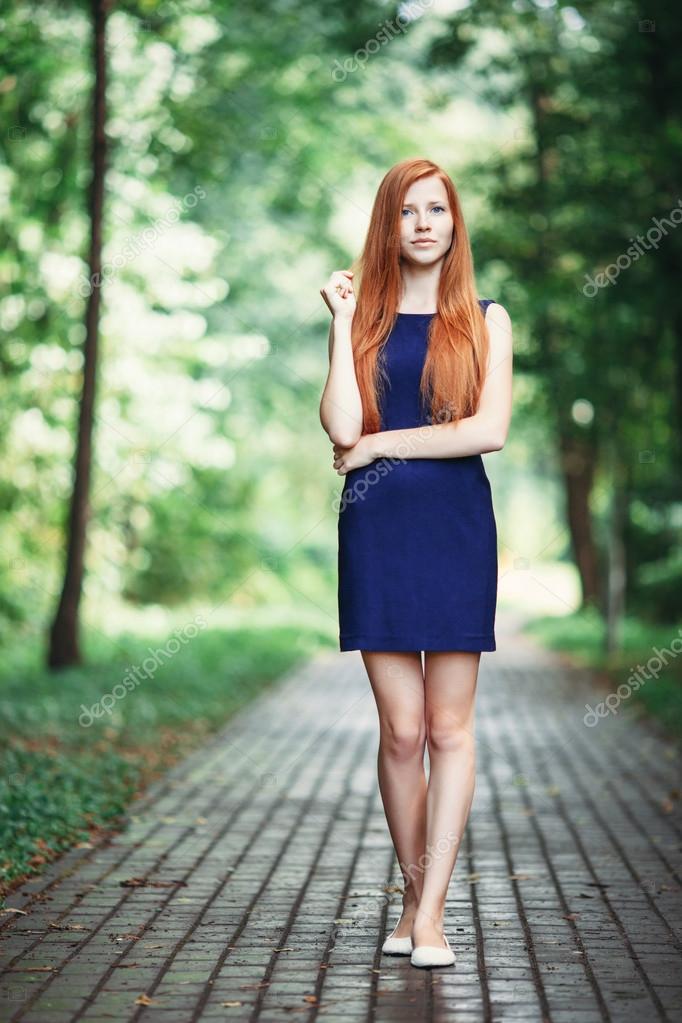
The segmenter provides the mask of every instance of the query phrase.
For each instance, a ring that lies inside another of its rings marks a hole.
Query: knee
[[[473,729],[453,722],[452,717],[435,714],[427,720],[427,737],[429,749],[435,752],[454,752],[468,755],[473,759],[475,755],[475,741]]]
[[[420,754],[423,756],[426,740],[426,735],[423,722],[405,720],[382,722],[381,733],[381,749],[390,756],[397,759],[408,759]]]

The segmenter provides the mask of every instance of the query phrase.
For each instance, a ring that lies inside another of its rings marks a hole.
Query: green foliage
[[[382,4],[366,4],[361,13],[331,4],[262,5],[251,11],[194,0],[188,4],[146,2],[115,5],[108,20],[110,152],[104,225],[103,307],[87,567],[92,602],[115,591],[132,603],[176,605],[195,597],[219,602],[264,569],[273,577],[258,596],[281,599],[283,586],[315,603],[328,599],[335,526],[332,498],[341,485],[324,460],[330,449],[316,416],[326,358],[327,314],[317,291],[333,260],[344,259],[329,221],[346,189],[346,167],[362,168],[363,152],[387,162],[390,150],[379,132],[354,132],[365,73],[350,74],[343,99],[330,72],[334,59],[360,46],[386,12]],[[0,224],[1,331],[0,442],[6,481],[0,491],[0,635],[9,640],[18,621],[50,618],[62,582],[65,523],[80,383],[88,229],[86,207],[89,164],[91,71],[87,6],[26,4],[2,15],[0,47],[5,75],[0,95],[3,123],[14,127],[0,148],[0,186],[8,205]]]
[[[601,616],[593,609],[586,609],[562,618],[551,617],[538,618],[527,624],[524,631],[551,649],[567,653],[575,663],[592,668],[599,672],[604,693],[617,691],[620,685],[630,686],[631,695],[622,705],[629,707],[631,698],[640,713],[646,712],[658,720],[671,737],[682,740],[682,628],[679,622],[666,625],[654,624],[629,616],[622,622],[622,647],[610,656],[605,649],[606,632]],[[634,677],[642,684],[638,686],[628,681]]]
[[[315,628],[254,622],[252,626],[228,630],[216,628],[200,632],[170,657],[163,654],[169,636],[139,636],[123,632],[114,639],[94,631],[87,636],[87,665],[66,670],[56,678],[39,664],[40,649],[23,644],[9,648],[0,670],[0,825],[0,890],[17,878],[37,870],[55,853],[88,838],[90,828],[116,826],[135,792],[180,756],[187,754],[265,688],[330,640]],[[136,667],[138,686],[126,692],[120,683]],[[244,771],[256,769],[244,755]],[[156,663],[145,667],[156,649]],[[93,709],[98,703],[103,710],[97,718]],[[113,702],[103,699],[113,693]]]
[[[680,605],[680,594],[682,590],[682,552],[679,548],[671,552],[670,556],[657,562],[650,562],[641,567],[636,586],[633,586],[633,608],[648,622],[672,621],[679,615]]]
[[[0,868],[0,891],[18,878],[40,869],[42,864],[78,842],[87,841],[90,827],[114,825],[135,791],[141,769],[113,750],[100,750],[92,754],[69,755],[11,748],[0,757],[0,847],[3,853]]]

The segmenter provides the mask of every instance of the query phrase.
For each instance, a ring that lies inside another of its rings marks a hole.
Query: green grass
[[[279,677],[329,643],[329,634],[315,628],[271,623],[266,626],[203,629],[168,656],[164,653],[171,633],[149,639],[126,632],[113,638],[91,630],[84,639],[84,665],[52,674],[42,665],[43,645],[36,641],[4,651],[0,674],[0,897],[63,851],[96,835],[102,829],[116,828],[129,801],[148,784],[228,720],[233,713]],[[139,670],[146,665],[146,678]]]
[[[591,667],[603,673],[605,690],[614,691],[621,685],[628,685],[632,695],[627,699],[633,699],[641,710],[658,720],[672,738],[682,739],[682,625],[654,625],[632,618],[625,618],[621,635],[621,649],[610,655],[605,652],[605,632],[603,622],[595,610],[585,610],[569,616],[536,618],[523,630],[548,648],[568,654],[574,663]],[[649,677],[640,672],[642,683],[638,689],[628,681],[641,666]],[[674,639],[680,652],[676,652],[670,645]]]

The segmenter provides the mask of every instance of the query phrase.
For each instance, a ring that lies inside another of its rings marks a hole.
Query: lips
[[[413,244],[418,245],[426,245],[435,244],[435,239],[420,239],[413,242]]]

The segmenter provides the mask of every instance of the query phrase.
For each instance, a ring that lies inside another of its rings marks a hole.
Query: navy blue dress
[[[340,650],[409,651],[495,651],[494,627],[497,595],[497,535],[490,485],[480,454],[453,458],[380,459],[345,474],[338,519],[338,601]],[[382,353],[388,378],[381,413],[381,430],[407,429],[429,424],[428,413],[420,410],[419,385],[427,348],[427,330],[433,314],[399,313]],[[493,300],[478,300],[484,312]]]

